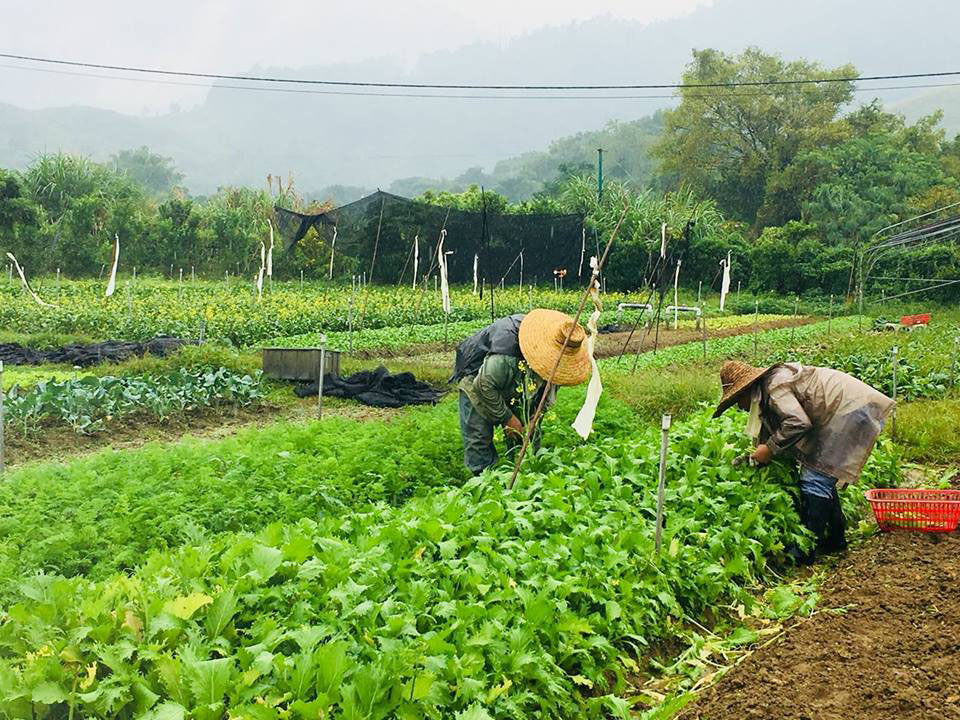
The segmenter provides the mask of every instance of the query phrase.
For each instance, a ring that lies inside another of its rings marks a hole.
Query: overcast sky
[[[479,3],[454,0],[351,0],[347,2],[314,2],[299,0],[271,3],[260,0],[173,0],[142,2],[135,0],[0,0],[0,52],[98,62],[214,72],[242,72],[259,65],[293,67],[354,61],[385,56],[399,57],[409,65],[421,54],[477,42],[498,42],[550,25],[561,25],[602,15],[647,22],[684,15],[713,0],[488,0]],[[27,64],[0,58],[0,102],[33,108],[85,104],[132,113],[167,111],[174,102],[186,108],[203,100],[204,88],[128,82],[14,69]]]

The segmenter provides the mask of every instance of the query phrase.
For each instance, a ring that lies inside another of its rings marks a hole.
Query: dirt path
[[[938,535],[895,533],[879,535],[841,561],[834,575],[821,588],[820,611],[788,630],[780,642],[757,651],[728,673],[679,715],[687,720],[732,720],[770,718],[789,720],[901,720],[929,718],[960,718],[960,534]]]
[[[670,330],[661,326],[658,344],[660,348],[693,342],[700,342],[702,338],[701,330],[689,329]],[[630,336],[630,332],[602,334],[598,339],[596,357],[601,358],[616,356],[622,352],[625,344]],[[807,317],[788,317],[757,324],[757,333],[787,327],[800,326],[817,322],[819,318]],[[646,334],[641,326],[633,335],[626,351],[630,354],[649,351],[653,349],[656,338],[653,329]],[[708,321],[707,336],[709,341],[715,339],[753,333],[753,326],[749,324],[715,330],[710,330]]]

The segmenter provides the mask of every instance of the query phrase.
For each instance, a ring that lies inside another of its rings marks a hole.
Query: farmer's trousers
[[[459,415],[465,465],[475,475],[496,464],[499,458],[494,442],[495,425],[478,412],[465,393],[461,391],[459,395]],[[522,440],[507,432],[505,440],[508,457],[512,456],[516,449],[522,444]],[[540,435],[539,431],[534,434],[532,445],[534,449],[539,449]]]

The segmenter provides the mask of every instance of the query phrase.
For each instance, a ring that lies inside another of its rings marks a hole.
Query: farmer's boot
[[[815,547],[808,552],[799,561],[804,564],[812,564],[816,560],[818,553],[824,552],[827,539],[827,533],[833,511],[833,498],[825,498],[805,493],[803,497],[803,513],[801,517],[804,525],[815,536]]]
[[[847,547],[847,543],[845,537],[846,523],[838,493],[835,488],[831,500],[830,513],[825,541],[820,551],[826,554],[839,553],[846,551]]]

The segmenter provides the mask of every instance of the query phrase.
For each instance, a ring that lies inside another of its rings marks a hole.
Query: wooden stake
[[[757,328],[759,309],[759,305],[758,301],[755,301],[755,314],[752,333],[753,333],[754,345],[754,364],[758,363],[758,343]]]
[[[660,553],[661,547],[665,493],[666,465],[669,432],[672,420],[671,415],[667,414],[662,416],[661,429],[661,439],[658,486],[657,497],[657,507],[655,541],[655,546],[657,557]]]

